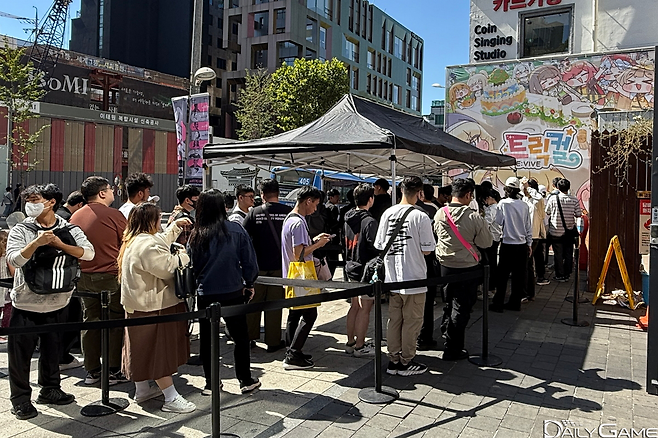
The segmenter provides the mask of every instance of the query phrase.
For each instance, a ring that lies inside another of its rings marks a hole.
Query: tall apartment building
[[[284,63],[292,63],[296,58],[321,59],[339,58],[349,68],[351,91],[420,116],[423,48],[423,39],[365,0],[204,0],[201,65],[212,67],[217,73],[217,79],[203,85],[201,90],[211,94],[211,123],[217,136],[233,137],[237,125],[234,116],[235,106],[248,69],[265,68],[271,73]],[[70,48],[79,52],[110,59],[183,77],[189,77],[193,0],[85,0],[81,6],[80,16],[73,20]]]

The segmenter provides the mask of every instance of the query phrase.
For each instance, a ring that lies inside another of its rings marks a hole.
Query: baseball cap
[[[510,177],[506,180],[505,185],[506,186],[512,188],[520,188],[520,180],[516,177]]]
[[[545,195],[547,193],[547,189],[546,186],[542,185],[539,185],[538,187],[538,191],[543,195]]]

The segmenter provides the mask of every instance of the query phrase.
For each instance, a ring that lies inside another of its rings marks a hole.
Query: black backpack
[[[79,263],[77,258],[47,244],[38,248],[26,264],[22,268],[25,281],[31,291],[37,294],[50,294],[70,292],[75,289],[76,284],[81,274]],[[68,224],[64,227],[58,228],[52,231],[64,244],[78,246],[70,231],[75,225]],[[35,233],[43,230],[33,223],[21,223],[16,226],[23,226]]]

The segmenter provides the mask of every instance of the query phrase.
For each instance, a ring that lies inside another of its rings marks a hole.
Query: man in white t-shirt
[[[386,283],[427,279],[427,270],[424,256],[431,253],[436,245],[429,216],[423,211],[414,207],[418,199],[419,193],[423,188],[423,181],[418,177],[406,177],[401,184],[402,194],[402,201],[386,210],[382,215],[375,242],[375,248],[383,250],[398,223],[407,210],[414,209],[407,216],[401,229],[384,259]],[[422,326],[427,287],[393,290],[390,297],[387,342],[389,355],[388,374],[407,376],[427,372],[427,366],[413,360],[416,354],[416,342]]]
[[[125,186],[128,196],[128,201],[121,206],[119,210],[124,216],[127,219],[133,208],[139,203],[148,201],[150,197],[150,191],[154,184],[151,176],[144,173],[138,172],[130,175],[125,181]]]

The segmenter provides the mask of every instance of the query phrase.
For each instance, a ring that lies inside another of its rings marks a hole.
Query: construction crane
[[[34,33],[38,27],[38,9],[34,18],[30,18],[17,16],[12,14],[0,11],[0,17],[5,18],[14,19],[20,21],[21,23],[28,24],[34,26],[33,28],[26,28],[23,30],[27,33]]]
[[[30,60],[36,69],[42,71],[46,80],[52,76],[60,54],[64,42],[67,18],[68,18],[68,8],[72,0],[55,0],[35,32],[33,45],[29,53]]]

